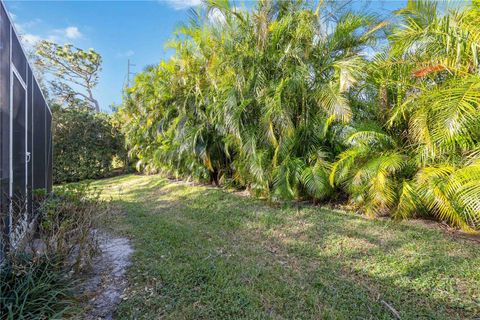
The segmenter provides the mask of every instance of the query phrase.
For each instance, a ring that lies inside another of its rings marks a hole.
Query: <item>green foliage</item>
[[[340,200],[348,196],[348,203],[370,216],[387,215],[399,218],[430,215],[470,231],[480,228],[478,163],[480,152],[479,60],[480,36],[480,3],[439,10],[433,1],[409,1],[406,7],[396,12],[395,23],[378,22],[374,17],[343,10],[332,19],[330,2],[320,2],[318,6],[298,1],[261,1],[251,10],[238,10],[225,1],[208,1],[203,8],[192,12],[189,24],[178,29],[169,46],[176,51],[170,59],[137,75],[133,86],[126,92],[123,105],[119,112],[130,153],[139,159],[138,166],[148,171],[161,171],[246,188],[256,195],[273,199]],[[380,36],[386,33],[388,45],[368,59],[364,58]]]
[[[397,12],[402,22],[389,34],[390,46],[387,54],[378,54],[372,62],[370,74],[366,79],[366,85],[372,91],[359,90],[380,112],[372,113],[374,122],[382,125],[382,129],[368,130],[357,128],[347,140],[351,145],[340,154],[331,174],[331,182],[343,186],[360,209],[371,215],[386,213],[398,218],[414,216],[431,215],[467,231],[480,228],[479,192],[480,182],[478,169],[480,138],[480,110],[478,88],[479,83],[477,53],[478,49],[480,12],[477,2],[465,8],[446,9],[445,14],[440,16],[434,2],[409,1],[406,7]]]
[[[41,256],[34,257],[27,255],[18,255],[13,257],[9,257],[5,262],[0,265],[0,319],[59,319],[64,317],[66,312],[72,309],[73,305],[71,287],[72,283],[65,275],[62,270],[61,264],[55,258],[51,257]]]
[[[340,126],[353,116],[347,98],[350,87],[360,78],[365,61],[359,52],[375,42],[374,17],[349,13],[339,16],[336,26],[332,31],[325,23],[323,7],[318,8],[298,2],[259,2],[253,12],[233,9],[227,2],[212,2],[203,10],[193,12],[190,24],[179,29],[176,37],[169,45],[177,51],[171,59],[138,75],[126,95],[123,107],[119,112],[124,118],[126,139],[132,154],[139,158],[139,166],[147,170],[164,170],[179,175],[190,176],[216,183],[230,182],[263,196],[275,198],[287,198],[312,197],[319,200],[328,197],[332,191],[327,178],[333,154],[328,149],[335,137],[327,136],[328,127],[334,123]],[[210,19],[213,10],[222,18],[215,22]]]
[[[54,143],[53,157],[54,157],[53,177],[54,183],[60,183],[106,177],[112,173],[112,160],[115,155],[125,160],[124,142],[123,136],[113,124],[109,115],[105,114],[95,114],[88,110],[57,108],[53,108],[53,126],[52,131]]]
[[[51,93],[60,100],[55,102],[71,107],[81,107],[89,108],[100,113],[100,107],[98,102],[93,95],[93,90],[98,83],[98,79],[101,69],[102,59],[101,55],[92,49],[85,50],[75,47],[70,44],[61,45],[45,40],[41,40],[36,46],[36,56],[35,64],[41,73],[48,73],[53,77],[49,82]]]

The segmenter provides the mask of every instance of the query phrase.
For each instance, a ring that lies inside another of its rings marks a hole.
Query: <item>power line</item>
[[[130,75],[134,75],[136,74],[130,71],[130,67],[135,66],[137,65],[131,63],[130,60],[131,59],[128,59],[127,70],[127,87],[131,86],[130,85]]]

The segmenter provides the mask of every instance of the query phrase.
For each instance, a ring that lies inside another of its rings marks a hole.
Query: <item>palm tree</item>
[[[397,12],[402,21],[389,35],[390,51],[378,54],[372,62],[364,94],[370,97],[370,103],[378,105],[379,112],[373,112],[374,123],[382,123],[381,127],[375,130],[356,129],[347,141],[352,145],[338,157],[331,174],[331,183],[344,184],[354,200],[358,200],[367,213],[376,215],[385,211],[397,217],[406,217],[416,214],[434,215],[466,230],[478,227],[480,213],[476,194],[480,185],[477,166],[480,137],[478,75],[477,51],[479,35],[478,21],[479,17],[478,3],[474,3],[468,8],[446,10],[445,15],[439,15],[435,2],[409,1],[405,8]]]
[[[169,45],[176,52],[168,60],[139,74],[125,96],[124,105],[119,114],[124,118],[125,132],[132,154],[139,158],[139,165],[146,170],[163,171],[179,176],[202,179],[218,185],[224,183],[249,189],[254,194],[271,199],[304,199],[337,201],[347,195],[350,203],[369,216],[388,215],[398,218],[425,215],[432,215],[467,230],[478,228],[480,217],[479,191],[480,127],[478,50],[480,35],[480,5],[475,0],[470,6],[439,9],[434,1],[409,1],[406,7],[397,12],[396,21],[378,23],[376,18],[343,10],[332,18],[328,1],[314,6],[309,2],[293,1],[260,1],[250,10],[238,8],[223,0],[209,0],[202,7],[192,11],[189,22],[178,29]],[[381,32],[386,32],[388,44],[382,50],[374,46]],[[377,49],[374,58],[366,58],[373,48]]]
[[[220,68],[216,78],[218,105],[216,109],[228,142],[236,150],[233,162],[236,180],[260,194],[283,198],[298,198],[306,195],[319,199],[328,196],[332,190],[328,183],[329,161],[333,157],[328,151],[326,137],[330,125],[335,121],[346,122],[352,117],[347,98],[350,87],[361,77],[363,61],[360,52],[375,39],[374,31],[367,29],[375,22],[372,17],[347,14],[339,18],[335,28],[327,30],[321,17],[322,7],[314,8],[302,3],[261,1],[252,12],[235,10],[226,5],[209,7],[220,11],[225,17],[221,35],[222,45],[215,48]]]

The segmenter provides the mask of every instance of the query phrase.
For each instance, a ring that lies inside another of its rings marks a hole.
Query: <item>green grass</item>
[[[390,319],[395,317],[384,302],[396,309],[403,319],[457,319],[480,317],[480,244],[471,241],[454,238],[421,223],[369,220],[357,215],[312,207],[298,208],[295,204],[274,208],[261,201],[216,189],[179,183],[173,183],[158,176],[141,176],[129,175],[94,182],[93,185],[104,190],[104,196],[116,203],[121,210],[112,220],[111,225],[115,231],[130,236],[136,249],[129,273],[130,288],[117,311],[117,317],[121,319],[323,319]]]

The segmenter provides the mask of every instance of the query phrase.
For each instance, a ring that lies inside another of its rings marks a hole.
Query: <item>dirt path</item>
[[[126,270],[130,264],[130,258],[133,252],[129,239],[110,235],[105,233],[99,235],[101,253],[94,260],[93,265],[93,269],[88,279],[82,287],[86,295],[89,299],[88,303],[89,307],[84,319],[112,319],[116,306],[120,301],[123,293],[127,286],[125,275]]]

